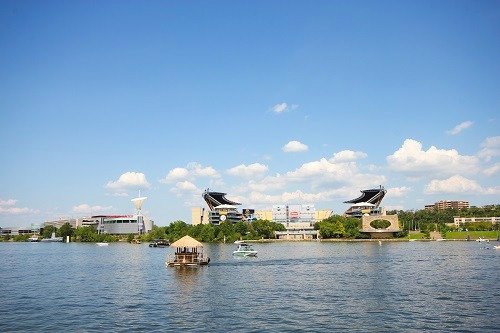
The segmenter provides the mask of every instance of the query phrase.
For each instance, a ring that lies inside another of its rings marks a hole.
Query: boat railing
[[[170,254],[167,258],[167,263],[174,264],[194,264],[205,263],[208,261],[208,257],[206,256],[202,253],[176,253],[174,254]]]

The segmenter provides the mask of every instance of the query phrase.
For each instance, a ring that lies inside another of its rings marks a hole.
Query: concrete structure
[[[290,205],[273,205],[272,212],[272,221],[274,222],[283,224],[287,231],[279,231],[275,232],[276,238],[283,239],[313,239],[318,237],[319,232],[313,228],[316,221],[316,210],[313,204],[294,204]]]
[[[310,204],[295,204],[291,205],[273,205],[272,212],[272,221],[279,223],[288,223],[303,222],[314,223],[315,221],[316,211],[314,205]]]
[[[192,215],[191,222],[193,225],[202,224],[209,224],[209,210],[205,208],[199,207],[192,207],[191,212]],[[261,220],[266,220],[275,222],[277,221],[273,221],[273,210],[255,210],[253,214],[254,219]],[[314,223],[319,222],[327,218],[328,218],[334,214],[332,210],[326,209],[316,210],[314,214]],[[245,215],[245,208],[243,211],[243,215]]]
[[[393,233],[401,231],[399,227],[399,221],[397,215],[376,215],[372,216],[366,215],[362,217],[362,229],[359,231],[366,233],[370,233],[372,238],[389,238],[393,237]],[[377,220],[384,220],[390,222],[389,227],[383,229],[379,229],[372,227],[371,223]]]
[[[225,197],[227,193],[211,191],[207,188],[202,195],[203,198],[208,205],[208,209],[205,216],[205,209],[192,208],[192,224],[200,224],[210,223],[214,225],[218,225],[222,222],[229,221],[227,222],[236,223],[242,221],[251,221],[257,219],[254,214],[255,213],[254,209],[243,209],[242,212],[238,211],[237,206],[241,205],[240,203],[230,200]]]
[[[62,218],[58,220],[48,221],[44,222],[43,225],[44,227],[48,226],[52,226],[59,229],[61,226],[67,223],[69,223],[70,224],[72,228],[76,228],[80,226],[81,226],[82,219],[68,218]]]
[[[265,220],[272,221],[272,210],[256,210],[255,213],[255,217],[260,220]]]
[[[500,217],[454,217],[454,222],[450,225],[458,227],[462,224],[467,223],[476,223],[485,222],[489,223],[496,224],[500,223]]]
[[[0,236],[14,236],[26,234],[38,234],[40,230],[39,226],[34,224],[33,224],[29,227],[6,227],[0,228]]]
[[[299,226],[294,226],[284,231],[276,231],[275,234],[276,238],[280,239],[289,240],[304,240],[317,239],[319,236],[319,230],[314,230],[314,228],[309,228],[311,227],[307,226],[307,229],[301,229],[297,227]]]
[[[382,185],[379,188],[363,190],[361,190],[362,195],[357,198],[343,202],[352,204],[346,211],[344,214],[345,216],[356,217],[360,218],[365,214],[374,215],[378,215],[383,214],[382,209],[380,206],[382,200],[387,192]]]
[[[457,209],[457,210],[469,208],[470,206],[468,201],[450,201],[442,200],[430,205],[425,205],[425,209],[428,210],[440,210],[453,209]]]
[[[192,225],[204,224],[208,224],[209,223],[208,214],[208,210],[204,208],[200,207],[192,207],[192,217],[191,221]]]
[[[319,222],[330,217],[334,215],[334,214],[333,210],[328,210],[322,209],[324,210],[316,210],[315,215],[315,222]]]
[[[97,215],[79,220],[79,226],[83,227],[88,226],[94,227],[99,233],[120,235],[127,234],[147,233],[151,231],[154,224],[154,222],[145,216],[139,215]]]

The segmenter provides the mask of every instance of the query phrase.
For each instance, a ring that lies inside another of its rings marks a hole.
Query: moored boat
[[[169,267],[195,267],[209,264],[210,260],[203,252],[203,244],[191,237],[186,235],[177,241],[171,244],[170,246],[176,248],[175,254],[169,256],[166,261],[166,265]]]
[[[50,238],[41,239],[41,242],[63,242],[63,237],[56,237],[54,232],[53,232]]]
[[[95,244],[98,246],[107,246],[110,244],[106,242],[99,242]]]
[[[28,242],[39,242],[40,240],[38,236],[36,235],[32,235],[32,236],[28,238]]]
[[[162,239],[155,239],[151,244],[150,242],[149,247],[167,247],[171,244],[166,240]]]

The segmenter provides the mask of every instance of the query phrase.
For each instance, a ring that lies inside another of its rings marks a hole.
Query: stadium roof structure
[[[225,197],[226,193],[209,191],[211,190],[210,189],[206,189],[202,195],[203,198],[211,210],[214,210],[215,207],[223,205],[241,205],[241,203],[239,203],[229,200]]]
[[[378,207],[379,206],[387,191],[385,190],[383,186],[378,187],[380,188],[361,190],[362,194],[360,197],[348,201],[344,201],[344,203],[358,204],[359,203],[368,203],[372,204],[376,207]]]

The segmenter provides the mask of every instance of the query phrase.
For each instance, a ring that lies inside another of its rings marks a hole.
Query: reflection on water
[[[108,331],[127,330],[212,332],[231,331],[251,332],[314,331],[388,331],[407,332],[464,330],[474,332],[494,331],[499,325],[499,296],[498,273],[500,266],[500,251],[482,249],[476,242],[408,242],[398,243],[382,242],[346,243],[293,242],[256,244],[257,258],[233,257],[234,244],[208,244],[205,249],[211,260],[210,266],[191,268],[165,268],[165,259],[173,250],[169,248],[150,248],[146,245],[112,244],[108,247],[98,247],[92,244],[66,244],[0,243],[0,254],[3,260],[0,281],[2,288],[0,331]]]

